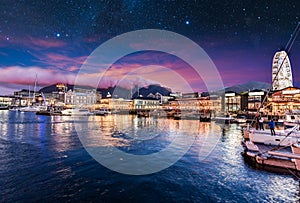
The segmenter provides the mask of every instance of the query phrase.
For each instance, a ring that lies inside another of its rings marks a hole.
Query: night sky
[[[204,49],[215,64],[221,75],[225,86],[243,83],[252,80],[271,83],[271,64],[274,53],[284,48],[300,19],[300,1],[196,1],[160,1],[152,0],[146,1],[138,0],[134,1],[66,0],[47,1],[7,0],[0,0],[0,67],[1,71],[0,84],[0,94],[10,94],[15,90],[33,85],[37,73],[39,87],[58,82],[73,83],[77,73],[85,59],[102,43],[118,35],[135,30],[146,29],[161,29],[171,31],[185,36],[194,41]],[[184,64],[170,56],[161,57],[161,53],[147,53],[143,52],[133,54],[116,63],[114,71],[122,74],[132,66],[149,64],[149,59],[153,64],[161,65],[176,66],[186,72],[186,68]],[[295,87],[300,85],[300,37],[298,37],[289,54],[291,62]],[[205,89],[201,81],[197,84],[190,73],[194,91],[201,91]],[[110,81],[110,85],[114,83]]]

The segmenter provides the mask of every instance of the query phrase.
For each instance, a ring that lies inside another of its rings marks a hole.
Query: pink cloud
[[[38,80],[38,84],[42,86],[51,84],[59,82],[70,83],[68,82],[72,83],[77,75],[71,73],[67,74],[61,74],[61,72],[51,69],[45,69],[38,67],[27,67],[13,66],[9,66],[11,67],[2,68],[1,71],[1,76],[0,81],[2,84],[5,83],[15,84],[22,85],[33,85],[35,80],[35,76],[37,73]]]
[[[30,53],[37,58],[39,59],[34,62],[38,62],[45,65],[46,66],[51,66],[52,68],[59,69],[63,70],[68,71],[74,72],[79,70],[81,66],[84,62],[87,56],[70,57],[70,56],[65,55],[56,53],[52,53],[40,54]]]
[[[31,36],[30,41],[31,42],[25,43],[31,47],[36,46],[34,47],[45,48],[59,48],[63,47],[67,45],[67,43],[63,42],[64,41],[50,39],[44,40],[46,39],[32,38]]]
[[[81,65],[84,61],[86,58],[86,56],[72,57],[67,56],[65,55],[54,53],[49,53],[44,55],[46,56],[41,58],[55,63],[57,62],[59,63],[74,64]]]

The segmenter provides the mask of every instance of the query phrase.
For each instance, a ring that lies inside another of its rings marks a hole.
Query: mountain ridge
[[[96,90],[101,92],[103,98],[106,98],[109,94],[113,96],[111,97],[117,98],[121,98],[128,99],[135,98],[141,95],[142,97],[146,97],[150,94],[154,94],[158,93],[164,96],[169,96],[172,91],[170,88],[164,87],[158,84],[153,84],[145,87],[140,87],[140,88],[136,86],[131,89],[129,89],[117,86],[105,88],[96,88],[98,89]],[[229,87],[226,87],[223,89],[215,92],[235,92],[241,94],[239,93],[245,92],[251,90],[259,89],[260,90],[262,89],[267,91],[270,87],[270,84],[265,82],[255,81],[248,81],[248,82],[241,84],[234,85]],[[38,91],[41,92],[46,93],[50,93],[56,91],[57,91],[56,84],[54,84],[42,88]],[[67,85],[67,90],[74,89],[74,85],[68,84]],[[78,86],[76,87],[83,88],[91,88],[93,87],[83,86]]]

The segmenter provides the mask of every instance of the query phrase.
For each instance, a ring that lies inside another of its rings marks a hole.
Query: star
[[[186,20],[185,23],[187,25],[191,24],[190,23],[189,20]]]
[[[60,33],[58,33],[57,32],[56,37],[60,37]]]

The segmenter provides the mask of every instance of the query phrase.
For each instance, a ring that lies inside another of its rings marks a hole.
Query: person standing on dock
[[[275,135],[275,129],[274,131],[275,125],[275,124],[272,118],[269,123],[269,126],[271,131],[271,135]]]
[[[263,125],[264,120],[262,116],[261,118],[260,116],[259,123],[260,130],[264,130],[264,123]]]

